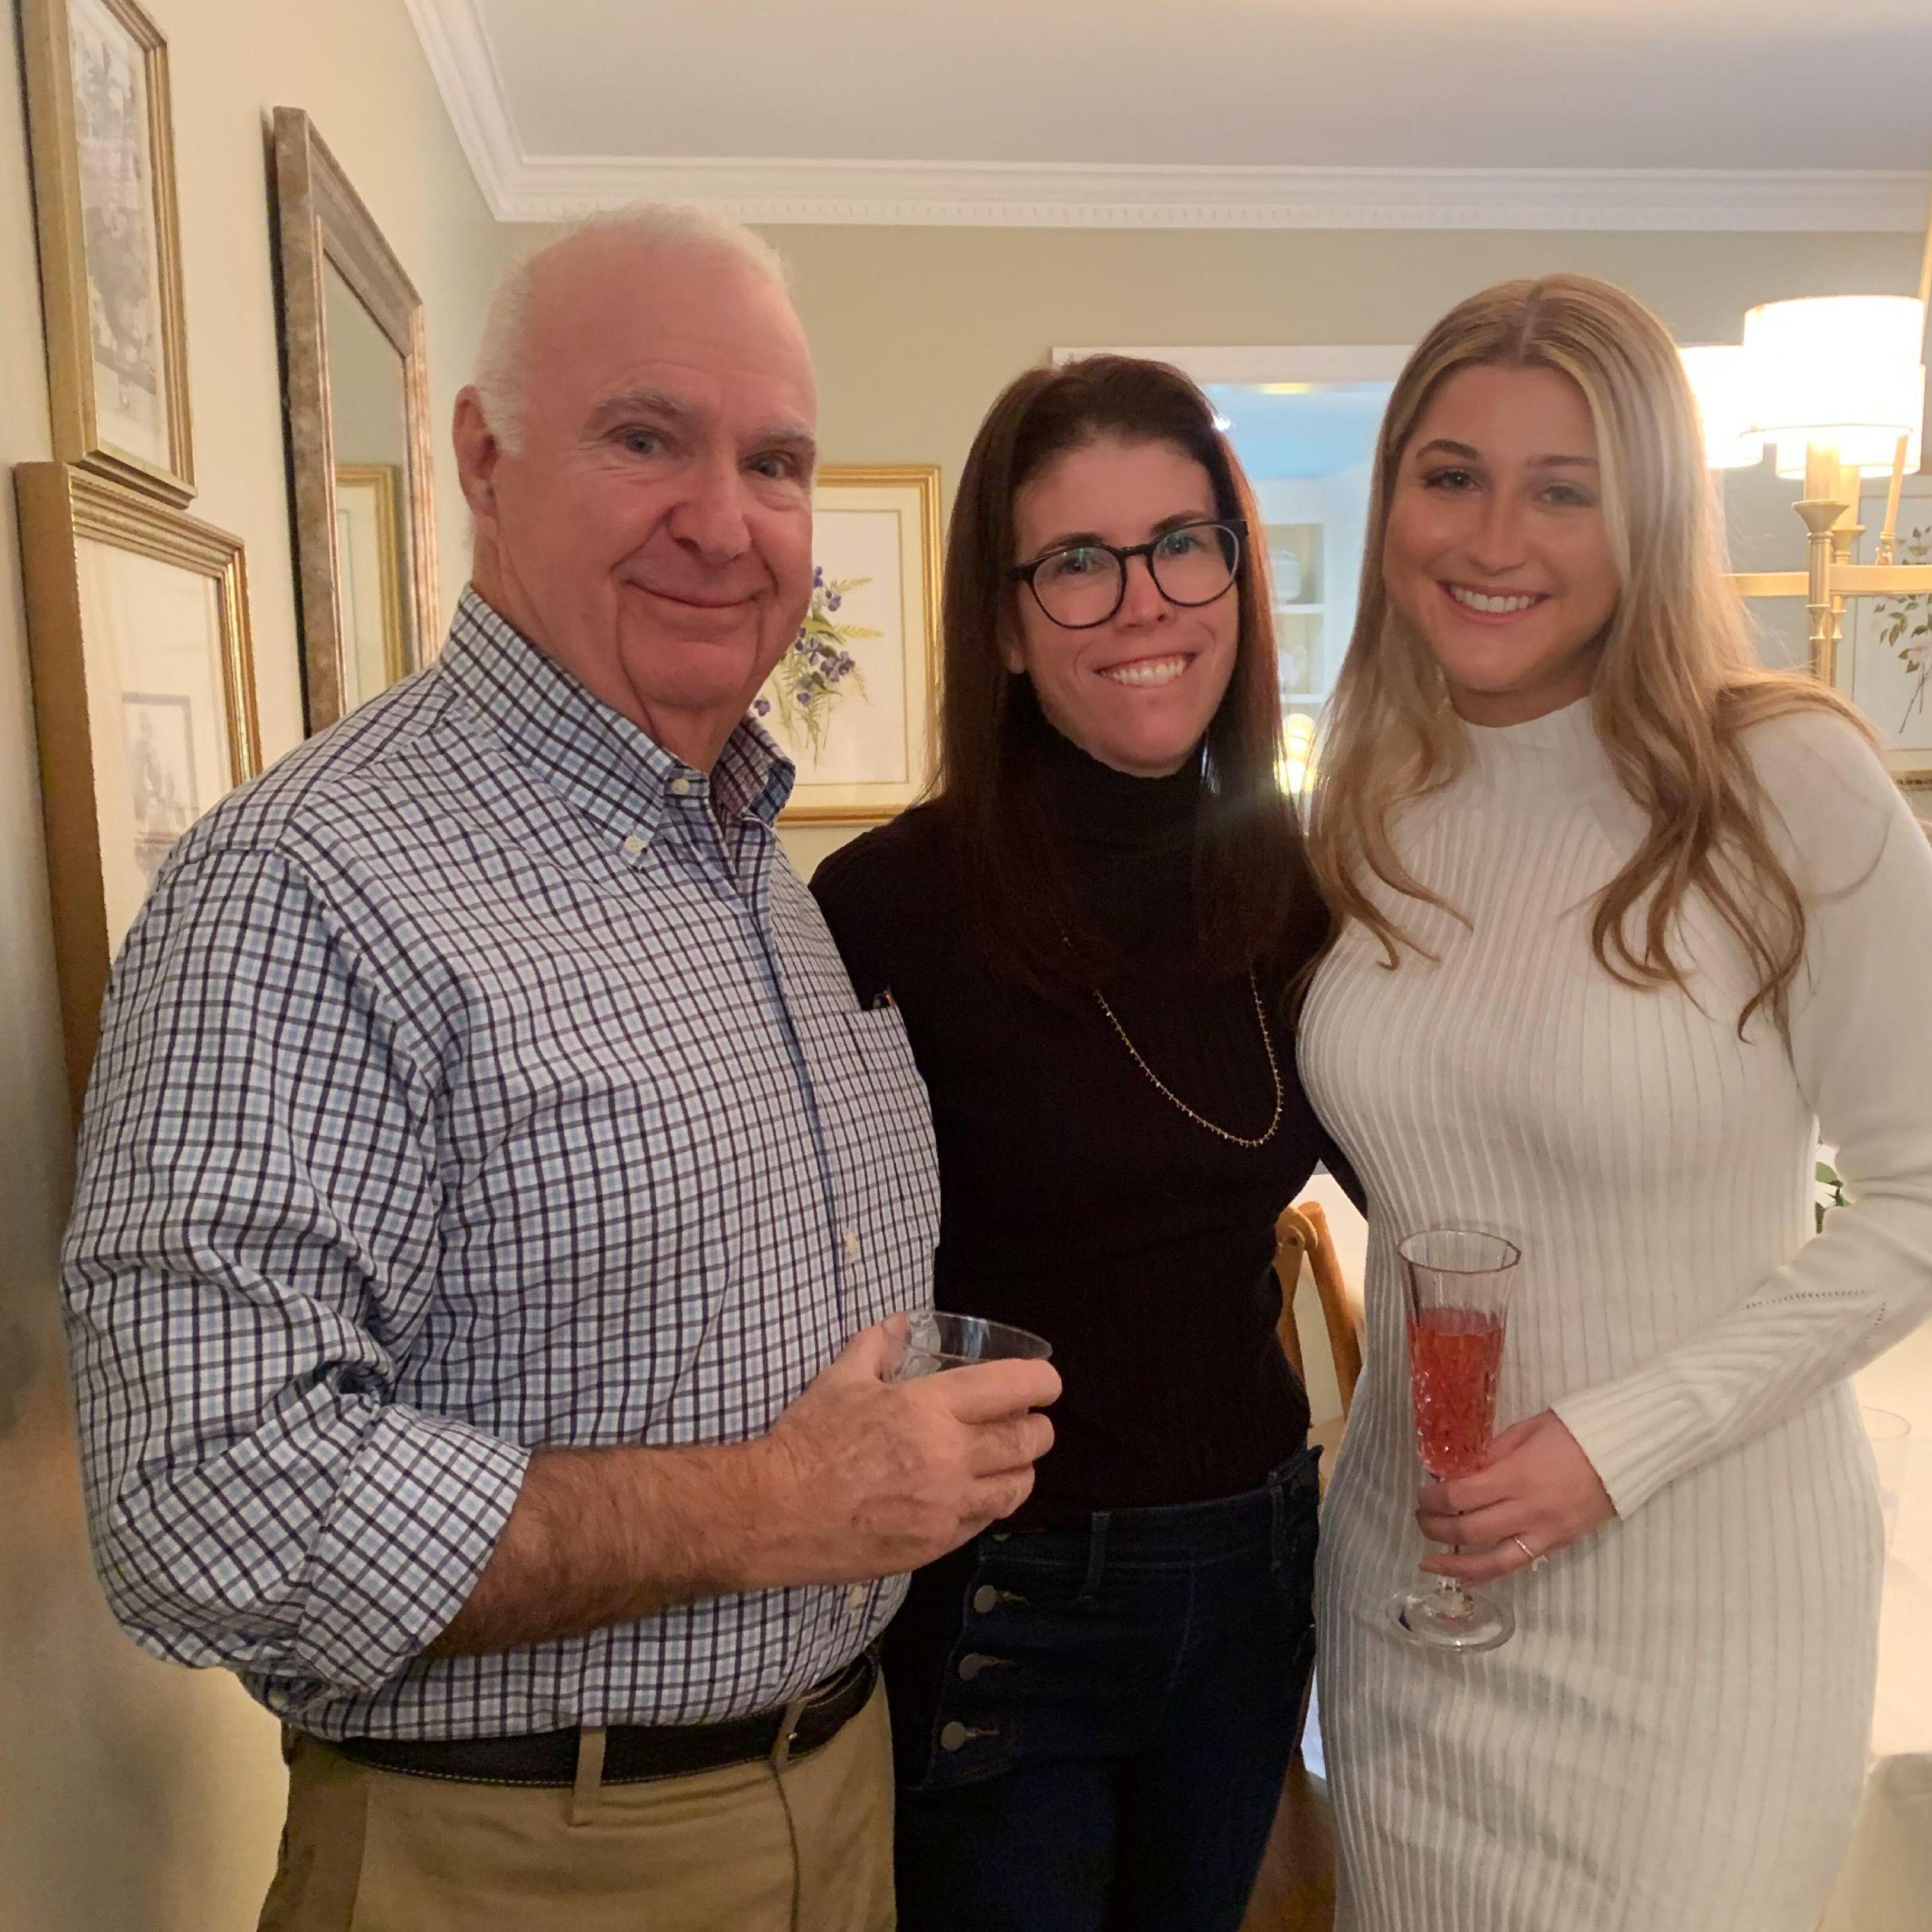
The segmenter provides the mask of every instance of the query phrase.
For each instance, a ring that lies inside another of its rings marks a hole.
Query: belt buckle
[[[806,1712],[812,1706],[808,1694],[794,1698],[784,1708],[770,1759],[774,1772],[782,1775],[790,1766],[796,1738]]]
[[[868,1694],[878,1666],[875,1651],[869,1646],[830,1678],[785,1706],[782,1714],[778,1738],[773,1748],[773,1762],[781,1771],[790,1762],[807,1715],[831,1712],[855,1691],[862,1689]],[[812,1748],[816,1750],[830,1741],[856,1712],[856,1706],[826,1736]]]

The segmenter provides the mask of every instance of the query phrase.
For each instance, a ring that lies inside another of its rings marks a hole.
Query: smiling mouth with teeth
[[[1519,614],[1547,600],[1547,593],[1488,593],[1451,583],[1443,586],[1450,598],[1468,610],[1487,615],[1509,615]]]
[[[1168,684],[1184,674],[1193,660],[1184,655],[1163,658],[1144,659],[1099,669],[1096,674],[1118,684],[1137,688],[1147,688]]]

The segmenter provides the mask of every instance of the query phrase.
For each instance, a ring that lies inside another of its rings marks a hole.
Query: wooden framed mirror
[[[304,112],[277,107],[272,121],[272,161],[280,280],[279,308],[307,728],[314,734],[434,657],[440,638],[431,451],[422,303],[406,272]]]

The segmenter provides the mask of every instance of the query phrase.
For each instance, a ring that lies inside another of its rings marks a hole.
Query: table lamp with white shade
[[[1805,496],[1795,506],[1809,533],[1806,571],[1734,573],[1733,585],[1745,597],[1805,596],[1809,614],[1810,668],[1827,682],[1834,681],[1845,600],[1857,596],[1913,596],[1932,594],[1932,566],[1898,565],[1892,560],[1902,476],[1922,461],[1927,377],[1923,359],[1928,304],[1932,305],[1932,221],[1928,221],[1917,296],[1837,296],[1772,302],[1749,311],[1742,343],[1680,351],[1702,418],[1709,468],[1754,467],[1771,445],[1778,476],[1804,479]],[[1853,561],[1863,528],[1856,520],[1862,477],[1875,474],[1891,476],[1884,524],[1871,563]]]
[[[1745,319],[1742,362],[1751,410],[1750,434],[1775,446],[1775,472],[1793,480],[1808,476],[1808,450],[1820,447],[1835,448],[1840,465],[1867,475],[1888,475],[1896,466],[1898,439],[1906,438],[1905,468],[1918,468],[1927,376],[1921,357],[1925,331],[1924,304],[1912,297],[1850,296],[1778,301],[1752,309]]]
[[[1683,348],[1678,352],[1698,406],[1704,433],[1706,467],[1713,470],[1756,467],[1762,460],[1767,441],[1762,433],[1753,436],[1750,426],[1755,410],[1745,351],[1742,344],[1718,344]]]
[[[1932,596],[1932,566],[1897,565],[1892,559],[1902,476],[1921,463],[1927,376],[1922,357],[1932,274],[1932,227],[1928,227],[1920,296],[1810,298],[1761,304],[1747,316],[1743,343],[1682,352],[1705,422],[1708,462],[1713,469],[1750,466],[1772,446],[1778,475],[1804,478],[1806,494],[1795,507],[1809,532],[1806,571],[1737,573],[1732,581],[1744,597],[1805,596],[1809,611],[1810,668],[1828,682],[1834,680],[1845,601],[1850,597]],[[1886,520],[1871,563],[1854,561],[1863,527],[1856,520],[1862,476],[1890,475]]]

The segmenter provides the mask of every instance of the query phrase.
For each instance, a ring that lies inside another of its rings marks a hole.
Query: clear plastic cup
[[[977,1317],[929,1310],[912,1312],[907,1318],[908,1328],[891,1379],[902,1382],[945,1370],[996,1360],[1046,1360],[1052,1355],[1051,1346],[1041,1337],[1024,1329]]]

